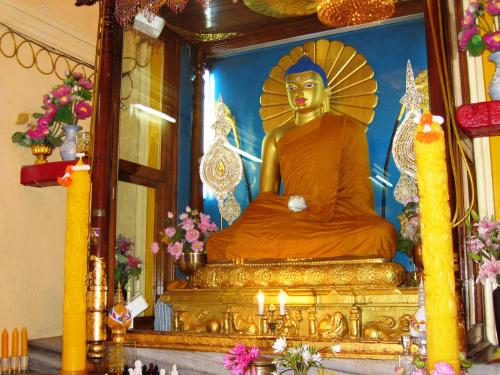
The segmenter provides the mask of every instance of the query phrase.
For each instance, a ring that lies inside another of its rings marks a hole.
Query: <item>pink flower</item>
[[[50,94],[45,94],[43,97],[43,103],[45,108],[46,108],[51,104],[53,103],[52,98],[48,95]]]
[[[151,250],[153,254],[157,254],[159,250],[159,244],[157,242],[153,242],[151,245]]]
[[[455,371],[451,365],[449,363],[445,362],[436,362],[434,366],[434,371],[431,372],[431,375],[456,375]]]
[[[183,213],[179,216],[180,220],[184,221],[185,220],[189,217],[187,213]]]
[[[27,132],[28,137],[34,140],[41,140],[45,138],[48,133],[49,135],[49,130],[47,126],[45,125],[33,125]]]
[[[479,4],[477,0],[471,0],[467,9],[467,11],[472,12],[474,12],[478,10],[479,6]]]
[[[52,95],[57,98],[60,98],[65,96],[69,96],[71,93],[71,86],[67,85],[59,85],[61,86],[57,86],[52,92]]]
[[[182,229],[188,231],[194,228],[194,223],[192,219],[188,218],[186,218],[181,225]]]
[[[485,246],[484,243],[474,236],[471,236],[471,237],[467,239],[467,246],[469,251],[475,254],[477,254],[482,250],[486,247]]]
[[[477,26],[474,26],[469,29],[463,30],[459,35],[459,49],[463,51],[467,49],[468,42],[469,42],[473,35],[479,34],[479,30]]]
[[[481,238],[488,236],[491,232],[497,228],[498,224],[497,222],[484,218],[478,223],[473,225],[477,227],[477,229],[478,233]]]
[[[486,11],[492,15],[499,15],[500,13],[500,0],[489,0],[485,7]]]
[[[166,228],[165,228],[164,232],[166,236],[170,237],[170,238],[175,234],[176,230],[174,227],[168,227]]]
[[[83,76],[83,74],[79,72],[73,72],[73,74],[72,75],[75,80],[80,80]]]
[[[492,33],[486,34],[483,37],[483,41],[488,49],[492,51],[496,51],[500,50],[500,31],[497,31]]]
[[[77,118],[80,119],[85,119],[91,116],[92,114],[92,107],[88,102],[82,101],[80,101],[76,103],[75,108],[75,113]]]
[[[467,10],[465,13],[461,23],[463,29],[468,29],[474,24],[475,20],[474,12]]]
[[[57,105],[50,103],[45,106],[46,107],[45,116],[47,119],[52,120],[56,115],[58,111],[58,109]]]
[[[416,369],[418,370],[413,370],[411,374],[412,375],[428,375],[426,370],[422,369]]]
[[[494,256],[490,256],[490,259],[485,259],[481,265],[480,264],[479,273],[476,282],[480,282],[484,285],[485,281],[489,278],[495,281],[498,274],[500,274],[500,260],[495,260]]]
[[[167,250],[172,257],[177,261],[180,257],[182,253],[183,243],[182,243],[178,241],[173,244],[169,244]]]
[[[244,344],[238,343],[230,352],[224,355],[224,367],[229,370],[231,370],[232,375],[239,375],[250,374],[250,371],[248,369],[253,361],[260,355],[259,348],[253,347],[249,350]]]
[[[187,230],[185,237],[188,242],[193,243],[193,242],[198,240],[200,235],[200,233],[195,229],[189,229],[191,230]]]
[[[139,258],[133,256],[129,256],[127,262],[128,266],[132,268],[138,267],[140,265],[141,261]]]
[[[204,246],[202,241],[194,241],[191,246],[193,252],[198,253],[202,252]]]
[[[78,80],[78,83],[82,88],[90,90],[93,86],[92,82],[84,78],[82,78]]]

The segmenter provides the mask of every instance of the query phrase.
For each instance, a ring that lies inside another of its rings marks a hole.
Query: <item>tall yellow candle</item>
[[[64,284],[63,329],[62,362],[61,374],[86,374],[86,282],[87,260],[87,246],[88,234],[90,182],[89,167],[80,160],[59,182],[68,187],[67,198],[66,247],[65,251]]]
[[[440,117],[425,113],[416,129],[415,138],[415,146],[421,219],[421,231],[423,254],[428,357],[428,369],[432,371],[436,362],[445,361],[452,365],[458,375],[460,369],[458,339],[457,312],[453,263],[453,253],[448,188],[444,133],[440,125],[444,121]]]
[[[19,333],[16,327],[13,331],[12,336],[12,357],[18,357],[19,355]]]
[[[28,336],[26,327],[23,327],[21,331],[21,356],[27,356],[28,354]]]
[[[8,333],[6,329],[4,329],[2,333],[2,357],[0,358],[7,358],[9,357],[8,350],[9,352],[8,345]]]

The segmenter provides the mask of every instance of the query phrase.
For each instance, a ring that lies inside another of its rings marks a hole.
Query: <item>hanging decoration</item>
[[[222,100],[221,95],[216,104],[215,121],[211,126],[215,131],[215,139],[207,153],[202,157],[200,168],[200,175],[201,179],[209,188],[215,192],[221,217],[231,225],[239,216],[241,212],[241,208],[238,202],[234,196],[234,190],[241,180],[243,172],[243,166],[240,156],[234,151],[225,146],[229,143],[227,137],[233,126],[233,121],[229,110]]]
[[[370,22],[379,21],[390,18],[394,13],[395,7],[394,0],[323,0],[317,9],[318,19],[324,24],[332,28],[336,28],[361,24]]]

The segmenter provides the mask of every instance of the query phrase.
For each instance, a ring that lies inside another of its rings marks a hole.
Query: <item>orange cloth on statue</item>
[[[377,215],[373,209],[373,191],[371,186],[367,141],[364,126],[355,123],[345,117],[328,114],[290,131],[282,137],[277,146],[280,170],[284,188],[284,196],[269,192],[260,194],[247,208],[237,222],[210,237],[207,243],[208,261],[236,259],[330,258],[343,256],[356,257],[374,257],[393,258],[396,246],[396,234],[392,225]],[[307,208],[300,212],[291,212],[288,208],[288,200],[291,195],[302,195],[305,199]]]

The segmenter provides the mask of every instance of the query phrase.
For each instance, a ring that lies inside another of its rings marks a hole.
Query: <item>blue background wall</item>
[[[374,120],[368,129],[368,138],[372,175],[376,175],[375,170],[376,166],[383,168],[391,136],[400,107],[399,101],[405,92],[406,63],[410,59],[416,76],[427,67],[424,21],[417,19],[338,34],[322,38],[332,40],[339,40],[354,47],[367,58],[369,64],[373,67],[378,85],[379,100]],[[260,158],[262,140],[264,136],[259,111],[259,100],[264,82],[273,66],[295,46],[304,44],[306,40],[279,46],[266,48],[237,55],[212,60],[209,65],[215,81],[214,101],[221,94],[224,100],[236,118],[242,149]],[[243,158],[244,165],[248,173],[252,198],[258,194],[260,164]],[[403,207],[393,198],[393,188],[387,188],[386,218],[399,228],[397,217]],[[220,218],[215,200],[207,197],[204,202],[204,211],[208,213],[219,223]],[[247,188],[242,180],[236,191],[236,197],[243,209],[248,205]],[[375,209],[381,213],[382,188],[374,183],[375,201]],[[395,187],[399,177],[399,173],[392,160],[389,166],[389,179]],[[179,178],[179,193],[188,185],[182,185]],[[181,106],[187,105],[187,101],[182,101]],[[188,95],[182,92],[181,98]],[[181,132],[181,137],[188,135]],[[187,183],[183,178],[182,184]]]

